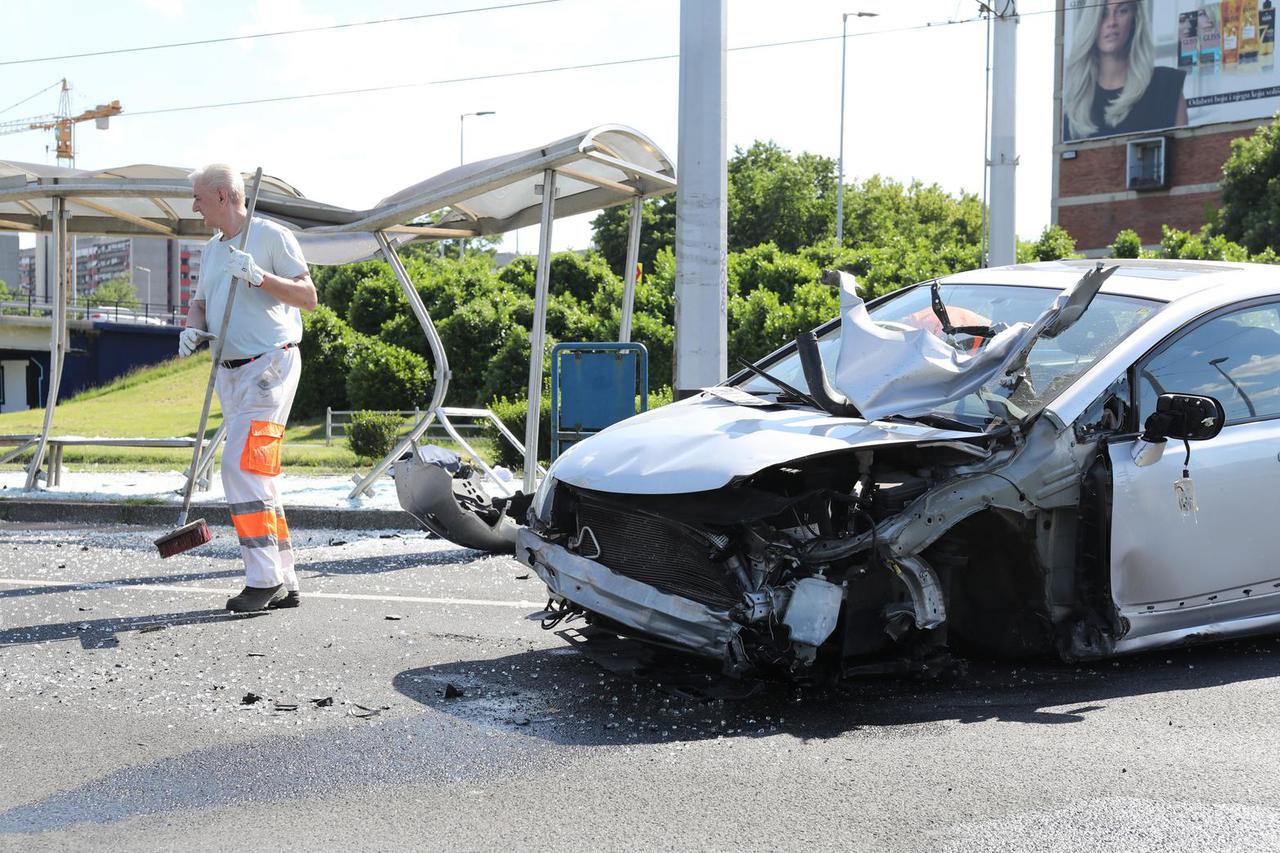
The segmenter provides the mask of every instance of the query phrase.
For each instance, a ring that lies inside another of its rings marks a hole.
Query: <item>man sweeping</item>
[[[188,307],[187,326],[179,338],[179,356],[190,356],[209,333],[224,338],[215,386],[227,432],[221,467],[222,483],[245,563],[246,587],[227,602],[227,609],[240,613],[300,605],[300,596],[293,555],[278,484],[283,436],[299,379],[301,360],[298,346],[302,333],[301,310],[314,310],[318,298],[297,240],[287,229],[257,217],[249,218],[242,175],[226,164],[213,164],[191,173],[193,208],[216,233],[204,247],[196,292]],[[245,288],[236,295],[227,327],[218,329],[232,284]],[[235,247],[242,229],[248,229],[244,252]]]

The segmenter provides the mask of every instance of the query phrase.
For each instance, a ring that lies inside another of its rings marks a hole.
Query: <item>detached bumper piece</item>
[[[741,627],[730,619],[727,610],[718,610],[706,604],[663,592],[654,586],[614,572],[602,564],[573,553],[560,546],[547,542],[525,527],[517,533],[516,557],[534,570],[547,586],[553,597],[568,600],[589,611],[649,637],[676,644],[702,656],[720,660],[731,670],[742,658],[739,634]]]
[[[478,473],[468,467],[455,465],[456,470],[452,472],[438,461],[412,456],[395,464],[394,478],[399,502],[402,508],[438,536],[462,546],[492,553],[513,553],[517,526],[505,512],[494,505],[484,490]]]

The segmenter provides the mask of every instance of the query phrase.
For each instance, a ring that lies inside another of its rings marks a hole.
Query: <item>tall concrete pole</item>
[[[1013,264],[1016,259],[1016,227],[1015,213],[1017,164],[1015,110],[1017,63],[1017,19],[1016,0],[994,0],[993,41],[992,103],[989,163],[990,170],[989,265],[994,266]]]
[[[680,34],[678,171],[676,240],[675,325],[675,396],[680,399],[719,382],[727,375],[727,151],[726,94],[727,0],[681,0]]]

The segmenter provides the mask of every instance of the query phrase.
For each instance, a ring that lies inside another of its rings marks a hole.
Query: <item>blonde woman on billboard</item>
[[[1076,14],[1074,36],[1064,67],[1064,106],[1063,139],[1072,140],[1180,126],[1187,124],[1187,107],[1182,92],[1184,72],[1180,69],[1155,66],[1150,0],[1095,0],[1080,7]]]

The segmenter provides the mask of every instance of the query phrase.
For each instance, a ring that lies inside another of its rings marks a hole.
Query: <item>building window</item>
[[[1144,190],[1165,188],[1167,184],[1166,155],[1166,140],[1163,136],[1130,141],[1127,145],[1126,169],[1127,173],[1126,188],[1130,190]]]

